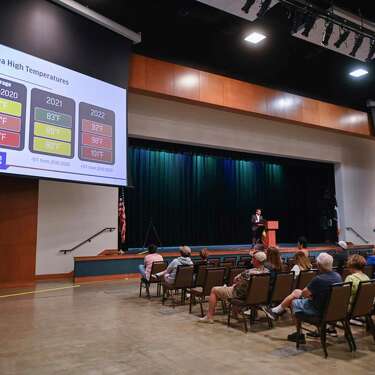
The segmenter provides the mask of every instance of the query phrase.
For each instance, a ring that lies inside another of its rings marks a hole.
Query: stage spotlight
[[[312,29],[317,19],[316,17],[310,14],[306,14],[305,20],[304,25],[305,23],[304,30],[302,33],[305,37],[308,37],[310,32]]]
[[[358,50],[361,46],[363,42],[363,36],[359,34],[358,33],[355,37],[355,40],[353,48],[351,52],[350,51],[350,56],[355,57],[356,54]]]
[[[370,42],[370,47],[367,59],[365,60],[367,61],[371,61],[373,59],[375,52],[375,40],[373,39],[371,39]]]
[[[343,30],[343,32],[341,32],[339,37],[337,41],[334,44],[336,48],[340,48],[342,44],[346,41],[349,36],[350,32],[349,30]]]
[[[326,26],[324,36],[322,43],[323,45],[327,46],[331,37],[333,30],[334,26],[332,22],[329,22]]]
[[[253,6],[256,0],[247,0],[244,5],[241,9],[243,12],[248,13],[249,13],[250,8]]]
[[[260,18],[264,16],[268,10],[270,5],[271,5],[272,0],[263,0],[262,3],[261,7],[257,15],[258,18]]]

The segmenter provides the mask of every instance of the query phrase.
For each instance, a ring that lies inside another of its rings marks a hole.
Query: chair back
[[[217,267],[215,266],[219,266],[220,262],[220,258],[208,258],[208,264]]]
[[[229,272],[227,278],[227,284],[228,286],[232,286],[233,284],[234,278],[239,274],[243,272],[246,268],[244,267],[238,266],[233,267],[229,268]]]
[[[225,269],[221,267],[218,268],[210,268],[206,269],[205,275],[205,279],[203,287],[203,292],[204,296],[206,296],[210,295],[211,291],[212,288],[216,286],[224,286]]]
[[[332,322],[344,320],[347,318],[348,312],[349,303],[351,294],[352,282],[348,283],[337,283],[332,285],[326,304],[325,311],[324,310],[323,320],[327,322]]]
[[[155,261],[152,263],[151,274],[155,274],[164,271],[167,267],[167,263],[164,261]]]
[[[173,287],[177,289],[189,288],[193,286],[193,281],[194,267],[192,266],[187,266],[183,265],[185,266],[178,266],[176,274],[175,283],[174,281]]]
[[[270,281],[270,273],[265,273],[263,274],[257,274],[251,275],[245,301],[247,305],[256,305],[267,304],[268,300],[269,289]]]
[[[237,261],[237,257],[224,257],[223,260],[223,262],[227,263],[231,263],[233,267],[235,264],[236,266]]]
[[[284,298],[288,296],[291,292],[293,288],[294,282],[294,272],[280,272],[276,274],[276,275],[273,288],[272,290],[270,303],[278,303],[284,300]]]
[[[360,282],[358,288],[355,298],[353,302],[350,314],[353,317],[359,317],[367,315],[372,311],[374,303],[375,295],[375,279],[364,281]]]
[[[198,269],[198,271],[196,275],[195,286],[203,286],[205,281],[206,274],[207,268],[209,266],[205,265],[200,265]]]
[[[302,291],[317,274],[319,272],[316,270],[303,270],[305,271],[301,271],[298,277],[296,285],[296,289],[301,289]]]

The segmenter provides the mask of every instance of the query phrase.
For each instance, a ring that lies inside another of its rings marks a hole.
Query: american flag
[[[121,243],[125,243],[126,239],[126,220],[125,205],[124,198],[123,196],[119,198],[119,205],[118,209],[119,223],[119,231],[121,235]]]

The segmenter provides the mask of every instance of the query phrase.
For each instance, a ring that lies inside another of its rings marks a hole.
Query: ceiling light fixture
[[[364,37],[363,36],[363,35],[358,34],[355,36],[355,40],[353,48],[351,52],[350,51],[350,56],[355,57],[358,50],[361,46],[363,42]]]
[[[305,19],[304,25],[305,23],[304,31],[301,33],[306,37],[308,37],[310,32],[312,29],[317,19],[316,16],[310,14],[306,14]]]
[[[364,76],[368,74],[368,71],[367,70],[362,68],[359,68],[349,73],[350,75],[351,76],[357,78]]]
[[[268,10],[271,4],[272,0],[263,0],[262,3],[261,7],[258,13],[257,12],[257,17],[260,18],[264,16]]]
[[[348,39],[350,32],[349,30],[343,30],[340,34],[339,38],[338,39],[334,44],[334,45],[336,48],[340,48],[343,43]]]
[[[332,22],[329,22],[326,26],[324,35],[322,43],[323,45],[328,46],[329,42],[330,39],[333,31],[334,26]]]
[[[244,5],[241,9],[243,12],[248,13],[249,13],[250,8],[253,6],[256,0],[246,0],[246,1]]]
[[[370,61],[373,59],[375,52],[375,40],[370,40],[370,47],[367,59],[365,60],[369,62]]]
[[[253,32],[246,36],[244,40],[248,42],[253,44],[257,44],[266,38],[267,37],[263,34],[257,32]]]

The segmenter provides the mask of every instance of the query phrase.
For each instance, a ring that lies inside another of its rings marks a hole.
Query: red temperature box
[[[104,137],[91,134],[87,133],[83,133],[82,136],[82,144],[86,146],[108,149],[108,150],[112,150],[112,138]]]
[[[0,146],[2,146],[12,148],[18,148],[20,147],[21,137],[20,133],[14,133],[0,130]]]

